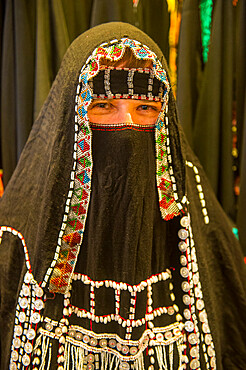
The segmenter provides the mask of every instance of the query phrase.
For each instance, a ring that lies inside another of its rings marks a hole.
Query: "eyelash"
[[[148,108],[143,110],[145,110],[152,109],[156,111],[158,110],[157,107],[153,106],[154,105],[143,104],[137,107],[139,108],[144,107]]]
[[[152,105],[144,104],[137,106],[136,110],[137,109],[144,107],[148,109],[142,109],[144,110],[153,109],[151,110],[158,111],[158,108]],[[91,108],[107,108],[105,107],[111,103],[97,102],[99,103],[96,103],[92,104]]]

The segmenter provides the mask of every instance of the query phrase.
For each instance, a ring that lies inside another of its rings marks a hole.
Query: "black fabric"
[[[155,155],[154,132],[135,131],[130,129],[121,131],[103,131],[93,130],[93,162],[94,162],[92,183],[91,200],[83,243],[76,270],[85,273],[94,280],[102,280],[109,279],[126,282],[131,285],[139,283],[148,276],[164,271],[169,265],[169,255],[171,251],[166,245],[166,231],[167,223],[161,219],[156,190],[155,171]]]
[[[106,89],[105,78],[110,82],[108,87],[113,95],[118,94],[122,95],[125,94],[132,96],[133,95],[139,95],[145,96],[145,99],[151,98],[151,99],[155,98],[160,100],[163,98],[164,90],[164,84],[160,82],[157,78],[151,78],[149,71],[143,72],[134,71],[134,75],[131,79],[133,85],[131,88],[129,85],[129,72],[125,70],[107,69],[107,71],[110,70],[109,78],[105,76],[105,70],[99,72],[98,75],[93,78],[93,96],[96,97],[99,95],[107,96],[108,94]],[[152,79],[150,84],[149,79]]]
[[[24,235],[28,248],[34,277],[40,283],[53,258],[64,211],[69,186],[72,163],[74,128],[74,105],[79,73],[87,58],[100,43],[125,36],[138,40],[149,47],[163,63],[165,69],[167,68],[161,51],[151,39],[133,26],[121,23],[111,23],[91,29],[75,40],[67,52],[49,95],[35,123],[18,165],[0,203],[0,224],[14,227]],[[177,181],[178,195],[180,199],[187,194],[198,259],[202,287],[217,357],[217,370],[244,369],[246,360],[246,348],[245,344],[246,332],[246,307],[245,290],[246,272],[239,246],[231,231],[231,226],[215,198],[201,166],[186,141],[177,119],[176,105],[170,92],[168,113],[170,142],[174,173]],[[121,268],[126,262],[119,263],[120,258],[124,255],[133,264],[126,267],[130,270],[129,282],[142,278],[142,263],[149,268],[151,258],[153,270],[163,267],[168,263],[170,250],[175,242],[178,219],[164,223],[155,205],[156,193],[146,200],[146,209],[138,207],[137,212],[141,216],[143,224],[139,223],[139,235],[132,234],[136,241],[136,249],[131,255],[127,237],[122,229],[123,255],[119,251],[112,251],[117,268],[114,272],[120,278],[124,272]],[[1,369],[8,369],[16,303],[25,268],[23,253],[19,252],[22,247],[14,235],[4,235],[0,250],[0,266],[1,310],[0,314],[1,336]],[[153,152],[152,133],[140,133],[131,131],[130,142],[123,144],[138,149],[136,165],[140,167],[131,167],[125,188],[140,187],[141,191],[137,198],[141,204],[141,194],[154,186]],[[92,228],[101,226],[96,234],[95,240],[102,240],[105,232],[110,239],[113,235],[103,223],[104,214],[100,221],[95,221],[93,205],[97,208],[98,201],[97,194],[100,182],[106,184],[106,189],[102,190],[105,203],[101,205],[107,212],[107,187],[114,188],[113,177],[111,187],[108,179],[113,175],[110,169],[114,162],[106,170],[101,156],[115,154],[121,148],[108,146],[108,151],[102,153],[103,148],[95,144],[106,143],[106,138],[113,133],[94,132],[95,167],[100,174],[98,178],[95,170],[93,182],[93,191],[96,196],[92,201],[88,221]],[[92,252],[86,252],[86,242],[95,242],[88,227],[76,270],[84,268],[93,275],[93,264],[100,271],[100,261],[95,259]],[[185,160],[192,161],[198,168],[205,196],[210,223],[205,225],[194,173],[191,168],[185,169]],[[52,314],[53,319],[61,317],[61,295],[48,296],[47,314]],[[174,249],[169,262],[176,271],[175,285],[177,299],[181,299],[178,277],[180,265]],[[142,248],[146,254],[145,240],[151,241],[149,237],[153,230],[152,238],[157,249],[151,252],[147,247],[149,260],[144,261],[141,255]],[[141,154],[144,147],[150,149],[147,161],[141,162]],[[142,182],[135,173],[149,172],[150,178]],[[129,151],[120,158],[125,163],[131,164]],[[145,214],[152,213],[151,223],[145,228]],[[132,254],[141,258],[141,263],[136,265]],[[128,132],[115,132],[120,137],[128,137]],[[110,264],[106,261],[105,267],[111,277]],[[109,213],[108,225],[115,221]],[[131,208],[126,207],[119,212],[129,212]],[[139,139],[137,134],[144,135],[145,140]],[[201,369],[206,369],[202,359]],[[160,254],[161,247],[166,249]],[[80,256],[85,251],[84,259]],[[103,253],[98,250],[99,257]],[[116,210],[117,203],[112,207]],[[131,207],[136,207],[132,202]]]
[[[178,220],[168,223],[161,219],[156,190],[154,130],[148,132],[141,130],[124,129],[119,131],[107,128],[99,130],[93,130],[93,171],[91,198],[85,233],[75,271],[88,275],[93,280],[110,280],[124,282],[131,285],[138,284],[149,276],[162,272],[169,268],[178,240],[177,236],[178,226]],[[101,307],[97,308],[97,314],[105,315],[114,311],[114,295],[105,288],[97,291],[95,300],[101,302]],[[154,304],[160,306],[170,306],[172,302],[169,295],[168,282],[164,282],[158,286],[153,288]],[[79,307],[88,307],[88,291],[84,291],[84,296],[81,297],[81,283],[74,283],[72,296],[74,304]],[[126,330],[113,321],[111,325],[93,324],[93,330],[100,333],[107,331],[124,335]],[[137,302],[136,317],[140,318],[144,317],[146,311],[147,297],[143,292]],[[126,318],[130,308],[130,294],[127,290],[121,297],[121,316]],[[173,317],[162,318],[155,323],[161,326],[171,324]],[[133,329],[132,338],[137,339],[142,335],[143,328]],[[84,325],[88,330],[90,324],[88,320],[84,320]]]

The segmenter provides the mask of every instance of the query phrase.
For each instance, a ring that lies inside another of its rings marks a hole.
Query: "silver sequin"
[[[211,334],[206,334],[205,337],[205,343],[208,345],[210,345],[212,340],[212,338]]]
[[[71,337],[75,337],[76,331],[72,329],[71,328],[68,332],[68,335]]]
[[[192,357],[198,357],[199,351],[197,347],[192,347],[190,351],[191,358]]]
[[[156,336],[156,340],[160,342],[162,342],[164,338],[162,333],[157,333]]]
[[[130,365],[126,362],[122,362],[119,366],[119,370],[126,370],[130,369]]]
[[[183,301],[185,305],[190,305],[191,301],[191,297],[187,294],[186,293],[183,297]]]
[[[83,334],[79,332],[76,332],[75,337],[75,339],[80,341],[83,340],[84,340]]]
[[[137,354],[138,350],[137,347],[131,347],[130,350],[130,354],[133,355]]]
[[[189,309],[185,309],[183,313],[186,320],[189,320],[191,317],[191,313]]]
[[[26,314],[24,312],[20,312],[19,315],[19,321],[22,323],[24,323],[26,319]]]
[[[88,335],[84,335],[83,338],[83,342],[85,343],[89,343],[90,341],[90,337]]]
[[[107,340],[106,339],[102,339],[99,341],[99,345],[102,347],[106,347],[107,345]]]
[[[187,230],[185,229],[180,229],[178,232],[178,234],[179,238],[183,240],[187,239],[188,235],[189,235]]]
[[[192,332],[194,329],[194,323],[191,321],[186,321],[185,324],[185,330],[189,332]]]
[[[23,285],[22,290],[24,296],[29,296],[30,294],[30,289],[27,285]]]
[[[11,360],[13,361],[17,361],[19,356],[17,350],[16,352],[15,350],[11,352]]]
[[[114,339],[110,339],[109,342],[109,347],[114,348],[116,347],[116,341]]]
[[[129,347],[127,346],[122,346],[122,350],[121,350],[123,354],[128,354],[129,350]]]
[[[204,307],[204,301],[202,299],[198,299],[196,303],[196,306],[198,310],[202,310]]]
[[[164,335],[167,340],[168,340],[172,338],[172,333],[169,331],[167,331]]]
[[[22,335],[23,331],[23,329],[20,325],[16,325],[18,326],[15,326],[14,332],[16,336],[18,336]]]
[[[190,368],[192,369],[196,369],[200,366],[200,362],[196,359],[192,359],[194,360],[191,360],[190,364]]]
[[[180,221],[181,226],[185,228],[185,227],[189,226],[190,222],[190,218],[187,216],[183,216]]]
[[[43,289],[41,287],[37,286],[35,288],[35,292],[36,296],[40,298],[41,297],[43,296]]]
[[[26,342],[24,346],[24,349],[26,353],[30,354],[32,352],[33,348],[32,344],[30,342]]]
[[[53,327],[52,323],[48,322],[45,324],[45,329],[49,331],[52,331]]]
[[[185,282],[182,282],[181,286],[183,291],[185,292],[189,292],[190,288],[190,284],[188,282],[184,281]]]
[[[16,363],[12,362],[10,365],[9,370],[17,370],[17,366]]]
[[[192,345],[193,345],[197,344],[198,340],[198,338],[196,334],[193,333],[189,335],[188,338],[188,342]]]
[[[40,299],[39,299],[34,302],[34,306],[36,310],[40,310],[44,308],[44,304],[42,300]]]
[[[96,357],[92,354],[89,354],[87,357],[87,361],[91,363],[92,362],[94,362],[95,358]]]
[[[185,252],[187,249],[187,245],[184,241],[180,241],[182,242],[179,242],[178,246],[180,251],[183,252]]]
[[[93,346],[97,346],[98,340],[95,338],[91,338],[90,341],[90,345]]]
[[[30,363],[30,357],[29,356],[25,354],[22,358],[22,362],[24,366],[28,366]]]
[[[39,313],[38,312],[34,312],[31,316],[31,322],[35,324],[39,323],[41,319],[41,317]]]
[[[185,267],[183,267],[180,269],[180,273],[183,278],[187,278],[189,274],[189,270]]]
[[[35,330],[33,329],[28,329],[26,333],[26,338],[27,336],[28,340],[33,340],[35,338],[36,334]]]
[[[27,308],[28,304],[28,302],[27,298],[23,298],[19,300],[21,301],[19,303],[21,308],[23,309]]]
[[[185,256],[183,255],[180,256],[180,261],[181,265],[186,266],[187,264],[187,260]]]

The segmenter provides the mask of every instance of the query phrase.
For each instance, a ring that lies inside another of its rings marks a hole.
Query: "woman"
[[[200,165],[188,146],[177,121],[176,110],[163,54],[151,39],[136,28],[123,23],[109,23],[91,29],[76,39],[69,49],[46,102],[34,126],[15,173],[1,201],[1,330],[1,368],[66,369],[183,369],[243,369],[246,360],[245,339],[245,269],[239,247],[230,229],[230,225],[210,189]]]

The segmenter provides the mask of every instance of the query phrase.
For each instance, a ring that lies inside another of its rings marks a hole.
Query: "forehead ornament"
[[[166,91],[164,83],[155,77],[153,69],[147,68],[127,68],[105,67],[99,71],[99,73],[89,81],[89,85],[92,91],[92,98],[110,99],[114,98],[133,99],[138,99],[156,101],[163,101]]]

